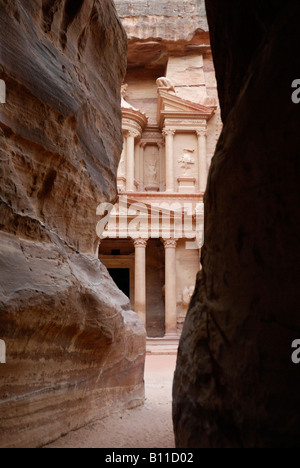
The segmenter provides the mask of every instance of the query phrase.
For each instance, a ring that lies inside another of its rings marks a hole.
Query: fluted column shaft
[[[135,253],[135,311],[141,319],[146,328],[146,253],[147,239],[134,239]]]
[[[165,135],[166,157],[166,191],[170,193],[174,192],[175,190],[174,179],[175,181],[174,172],[174,140],[175,130],[171,129],[164,129],[163,132],[164,137]]]
[[[172,335],[177,334],[177,302],[176,279],[176,251],[177,241],[174,239],[164,239],[165,255],[165,323],[166,335]]]
[[[127,148],[126,169],[126,191],[129,192],[134,192],[135,186],[134,188],[135,172],[135,138],[136,136],[134,132],[130,131],[129,130],[127,137]]]

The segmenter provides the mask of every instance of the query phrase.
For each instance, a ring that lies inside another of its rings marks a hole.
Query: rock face
[[[162,0],[159,2],[150,2],[146,0],[115,0],[116,7],[119,15],[128,33],[129,40],[134,38],[145,39],[159,37],[164,40],[177,41],[184,39],[185,40],[194,34],[196,30],[202,29],[204,31],[208,31],[208,27],[204,0],[190,0],[186,1],[178,0]]]
[[[299,187],[300,107],[292,103],[292,81],[299,77],[300,57],[293,51],[300,38],[298,20],[300,12],[299,2],[270,1],[267,6],[257,2],[247,2],[242,6],[237,2],[224,3],[216,0],[207,0],[208,13],[224,126],[211,167],[205,201],[205,244],[202,255],[203,270],[199,274],[181,341],[174,385],[174,399],[173,412],[177,447],[290,447],[299,445],[300,427],[300,379],[299,366],[292,364],[292,342],[300,336],[299,298]]]
[[[118,290],[97,258],[98,242],[96,231],[96,207],[103,201],[115,202],[117,196],[116,175],[122,146],[120,89],[126,68],[126,36],[110,0],[92,1],[40,0],[25,2],[0,0],[1,60],[0,78],[7,83],[7,103],[0,106],[1,171],[0,203],[0,339],[6,342],[6,365],[0,365],[0,447],[33,447],[42,445],[94,419],[104,417],[113,410],[142,404],[144,397],[143,373],[145,346],[145,331],[136,314],[131,311],[127,298]]]
[[[146,0],[115,0],[116,8],[128,35],[129,42],[128,61],[128,67],[145,67],[156,68],[160,66],[164,67],[169,54],[183,55],[194,54],[200,48],[210,50],[209,41],[208,26],[206,16],[204,0],[191,0],[182,2],[182,0],[161,0],[158,2],[150,2]]]

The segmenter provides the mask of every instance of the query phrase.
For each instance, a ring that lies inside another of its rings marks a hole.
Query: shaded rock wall
[[[40,446],[115,409],[142,404],[144,396],[143,375],[145,344],[145,332],[136,314],[131,311],[126,297],[116,289],[106,270],[97,259],[96,209],[99,202],[116,200],[116,174],[122,146],[120,88],[126,69],[126,36],[110,0],[84,0],[73,2],[66,0],[34,0],[26,2],[0,0],[1,59],[0,78],[6,81],[8,102],[0,106],[0,179],[0,336],[7,344],[7,365],[0,365],[0,447]]]
[[[181,340],[174,384],[173,417],[177,447],[286,447],[299,446],[300,426],[300,378],[299,367],[291,362],[292,342],[300,337],[299,294],[299,189],[300,107],[291,102],[292,81],[299,77],[300,58],[294,49],[300,38],[298,23],[300,15],[299,1],[270,1],[266,6],[258,2],[248,2],[245,6],[236,1],[225,2],[207,0],[208,13],[224,126],[211,167],[205,201],[205,243],[202,254],[203,269],[199,274]]]

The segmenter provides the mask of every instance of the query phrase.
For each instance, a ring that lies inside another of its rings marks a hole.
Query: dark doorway
[[[165,334],[165,309],[163,289],[165,282],[165,252],[162,243],[157,239],[149,239],[147,246],[146,256],[147,270],[147,293],[146,322],[147,336],[153,338],[163,337]]]
[[[112,278],[120,290],[129,298],[130,298],[130,269],[122,268],[124,269],[108,269],[109,272]]]

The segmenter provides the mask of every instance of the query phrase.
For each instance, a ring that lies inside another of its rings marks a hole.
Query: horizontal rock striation
[[[144,395],[143,375],[145,347],[145,331],[136,314],[131,311],[127,298],[118,290],[97,258],[98,243],[96,210],[98,203],[117,200],[116,176],[122,145],[120,89],[126,68],[126,36],[110,0],[42,0],[26,2],[0,0],[1,59],[0,78],[6,82],[6,104],[0,104],[0,339],[5,341],[7,350],[6,365],[0,365],[0,447],[36,447],[47,443],[67,432],[121,408],[133,407],[143,403]]]
[[[175,0],[162,0],[158,2],[151,2],[144,0],[115,0],[116,8],[124,26],[128,36],[129,47],[128,54],[128,68],[141,67],[156,68],[165,66],[169,55],[186,55],[193,54],[200,49],[204,52],[210,50],[209,35],[204,0],[191,0],[187,1]]]
[[[128,32],[129,40],[135,38],[144,39],[152,37],[159,37],[164,40],[176,41],[185,40],[192,36],[196,30],[201,29],[207,32],[208,28],[204,0],[191,0],[187,1],[177,0],[162,0],[159,2],[150,2],[146,0],[115,0],[118,13],[126,29],[128,24]]]

